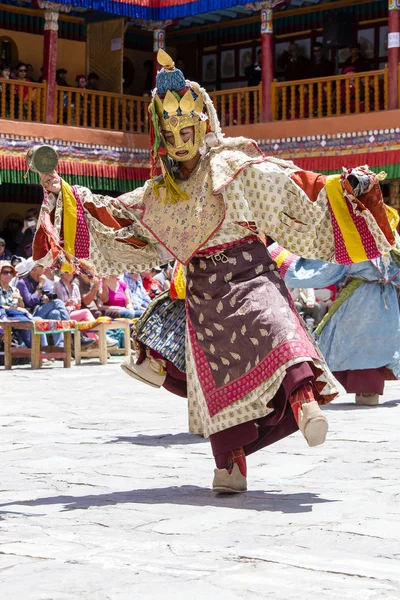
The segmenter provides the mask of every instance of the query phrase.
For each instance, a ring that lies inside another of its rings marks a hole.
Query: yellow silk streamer
[[[186,286],[184,277],[183,272],[183,268],[181,264],[179,264],[175,280],[175,288],[176,290],[177,298],[182,300],[186,298]]]
[[[77,225],[77,219],[76,200],[73,194],[71,186],[62,179],[63,213],[64,251],[73,256],[75,255],[75,244]],[[61,268],[61,271],[73,273],[74,269],[70,264],[64,263]]]
[[[343,237],[344,243],[348,254],[353,263],[356,263],[368,260],[368,258],[362,240],[345,201],[340,180],[340,175],[328,176],[326,183],[326,189],[330,204],[337,223]]]
[[[275,263],[277,264],[278,268],[280,268],[285,260],[289,257],[291,253],[288,251],[284,249],[282,249],[278,255],[274,258]]]
[[[394,231],[397,227],[399,223],[400,218],[398,212],[392,207],[385,204],[385,210],[392,230]]]

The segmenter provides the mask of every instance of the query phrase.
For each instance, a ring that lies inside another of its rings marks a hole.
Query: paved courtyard
[[[94,361],[66,371],[58,366],[33,372],[26,368],[0,372],[1,417],[0,552],[0,599],[9,600],[203,599],[230,600],[269,598],[276,600],[329,599],[369,600],[400,599],[400,383],[389,383],[380,408],[356,408],[350,396],[343,395],[325,410],[330,422],[329,441],[321,448],[309,449],[299,433],[249,458],[249,492],[243,496],[216,497],[210,489],[214,465],[208,441],[187,434],[186,402],[163,391],[152,390],[125,376],[114,357],[110,365],[102,367]]]

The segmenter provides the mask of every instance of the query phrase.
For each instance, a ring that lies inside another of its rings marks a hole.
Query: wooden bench
[[[64,339],[64,347],[62,348],[52,346],[48,346],[41,349],[41,335],[48,335],[52,333],[60,333],[50,331],[39,334],[34,333],[34,322],[5,321],[1,321],[0,326],[4,331],[4,365],[6,370],[11,370],[13,357],[22,357],[26,356],[30,357],[31,365],[31,369],[39,369],[43,358],[52,358],[63,359],[64,368],[71,368],[71,358],[72,340],[70,331],[63,333]],[[32,348],[18,348],[12,347],[12,329],[19,330],[27,330],[32,332]]]
[[[99,340],[98,344],[99,346],[99,358],[102,365],[107,364],[107,358],[108,354],[106,337],[107,335],[107,331],[111,330],[124,329],[124,352],[125,356],[130,357],[131,352],[130,343],[130,325],[128,322],[120,321],[112,321],[110,322],[103,322],[95,324],[92,328],[86,329],[78,330],[74,337],[74,347],[75,361],[76,365],[80,365],[82,356],[81,339],[81,333],[93,332],[98,334]]]

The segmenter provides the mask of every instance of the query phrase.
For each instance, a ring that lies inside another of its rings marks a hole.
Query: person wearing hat
[[[216,464],[212,488],[217,492],[242,492],[247,489],[246,456],[300,429],[310,447],[324,443],[329,425],[320,407],[338,396],[335,382],[322,357],[301,324],[278,271],[258,234],[265,234],[299,255],[342,263],[363,261],[366,251],[371,259],[389,251],[395,243],[379,189],[379,177],[362,167],[328,177],[302,170],[293,163],[264,155],[253,139],[224,137],[211,97],[199,84],[187,80],[168,55],[160,50],[157,58],[162,67],[158,73],[150,107],[150,133],[152,178],[140,187],[118,199],[95,195],[89,189],[67,184],[54,172],[40,177],[46,192],[34,245],[34,258],[47,266],[57,260],[67,269],[81,259],[90,257],[100,272],[146,271],[175,258],[182,264],[186,281],[185,320],[187,345],[185,354],[190,432],[209,437]],[[77,203],[85,219],[55,219],[64,202]],[[154,357],[151,368],[163,372],[165,366]],[[348,242],[349,227],[361,233]]]
[[[18,321],[31,321],[32,318],[29,312],[24,306],[23,301],[18,289],[10,283],[17,274],[14,267],[7,261],[0,261],[0,314],[3,314],[3,318],[7,320]],[[32,332],[25,330],[16,330],[15,333],[19,343],[24,343],[26,347],[30,348],[32,340]]]
[[[6,247],[6,243],[4,239],[5,238],[0,238],[0,261],[7,261],[11,260],[12,255],[11,251],[7,250]]]
[[[43,272],[43,267],[34,261],[30,256],[26,261],[17,266],[18,280],[17,286],[25,306],[31,311],[33,316],[48,320],[70,320],[69,314],[64,303],[59,299],[50,299],[46,293],[47,289],[45,288],[47,279]],[[52,333],[55,346],[63,346],[63,338],[62,334]]]

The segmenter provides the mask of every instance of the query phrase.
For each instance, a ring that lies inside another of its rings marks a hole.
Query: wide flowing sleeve
[[[278,267],[282,277],[287,285],[294,288],[324,288],[334,284],[344,279],[349,272],[350,268],[349,266],[342,265],[325,262],[319,259],[304,259],[288,251],[275,242],[268,247],[268,251]]]
[[[36,261],[45,266],[53,265],[58,262],[67,264],[83,258],[90,260],[101,274],[129,271],[142,271],[169,261],[170,255],[140,223],[141,204],[145,188],[140,188],[116,198],[93,194],[89,189],[77,186],[71,187],[63,181],[61,193],[57,197],[47,193],[43,202],[33,246],[33,256]]]
[[[293,164],[275,160],[266,161],[246,167],[238,177],[232,189],[236,204],[246,204],[246,217],[256,223],[257,227],[289,251],[305,258],[317,258],[325,261],[348,265],[378,257],[390,251],[394,245],[393,224],[389,220],[379,184],[375,184],[367,192],[356,197],[347,178],[339,175],[327,177],[298,169]],[[352,171],[353,175],[368,176],[374,181],[375,175],[362,167]]]

